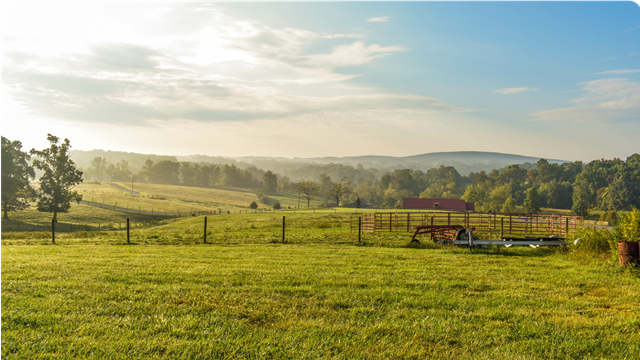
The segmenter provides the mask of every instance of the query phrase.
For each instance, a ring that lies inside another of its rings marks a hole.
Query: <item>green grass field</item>
[[[2,358],[272,358],[351,358],[562,359],[586,358],[640,359],[640,274],[637,269],[622,269],[599,256],[578,256],[567,249],[498,248],[470,249],[440,246],[422,238],[423,245],[411,246],[409,233],[363,234],[361,243],[352,227],[352,209],[287,209],[274,213],[207,215],[207,244],[203,244],[204,216],[171,219],[74,204],[70,213],[60,215],[55,247],[48,231],[23,231],[38,221],[50,221],[50,215],[29,210],[11,214],[12,221],[2,221]],[[226,199],[227,203],[256,194],[225,190],[227,194],[202,194],[213,190],[192,188],[193,194],[169,187],[140,187],[140,198],[156,197],[172,203]],[[122,191],[104,184],[83,184],[88,194],[126,197]],[[128,216],[134,221],[128,246],[125,230],[106,230],[107,221],[116,229]],[[281,242],[283,215],[286,222],[285,243]],[[81,228],[82,222],[103,226]]]
[[[449,248],[435,249],[312,243],[308,244],[198,245],[188,246],[130,245],[2,246],[2,358],[218,358],[434,358],[485,359],[586,358],[637,359],[640,353],[639,278],[596,263],[580,264],[555,251],[531,249],[476,250]]]

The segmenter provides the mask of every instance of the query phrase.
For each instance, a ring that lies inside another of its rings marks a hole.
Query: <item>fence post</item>
[[[360,216],[358,219],[358,242],[361,242],[361,225],[362,219]]]
[[[430,221],[430,225],[433,226],[434,224],[434,217],[436,216],[432,216]],[[431,231],[430,235],[432,241],[434,237],[433,233],[433,229],[432,232]]]
[[[504,217],[501,217],[501,227],[500,234],[501,240],[504,236]]]
[[[285,240],[285,216],[283,216],[282,225],[282,241],[284,244]]]
[[[127,244],[130,244],[130,220],[128,217],[126,220],[127,237]]]
[[[55,246],[55,221],[56,220],[52,219],[52,242]]]
[[[565,238],[568,237],[569,233],[569,220],[568,218],[569,217],[565,218]]]
[[[207,218],[205,215],[204,220],[204,237],[203,237],[205,245],[207,242]]]

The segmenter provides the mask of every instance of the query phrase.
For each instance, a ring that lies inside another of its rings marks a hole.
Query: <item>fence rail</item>
[[[459,225],[465,228],[475,228],[474,234],[478,237],[487,239],[505,236],[515,237],[534,236],[544,236],[557,235],[565,237],[571,233],[575,233],[577,229],[584,226],[584,219],[579,216],[573,216],[538,214],[529,214],[497,213],[490,214],[457,212],[388,212],[386,213],[374,213],[352,214],[351,221],[351,230],[357,232],[358,222],[357,218],[362,217],[361,223],[362,231],[375,235],[379,233],[390,232],[414,232],[417,226],[424,225]]]

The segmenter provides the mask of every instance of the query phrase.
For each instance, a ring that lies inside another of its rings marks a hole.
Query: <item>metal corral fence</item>
[[[465,228],[475,228],[474,233],[477,238],[492,239],[504,236],[520,237],[529,236],[546,236],[557,235],[564,237],[575,232],[584,225],[584,217],[576,216],[553,215],[545,214],[499,213],[486,214],[482,213],[450,212],[389,212],[385,213],[351,214],[351,230],[357,232],[359,217],[361,222],[362,231],[370,233],[374,235],[387,232],[414,232],[417,226],[424,225],[459,225]]]

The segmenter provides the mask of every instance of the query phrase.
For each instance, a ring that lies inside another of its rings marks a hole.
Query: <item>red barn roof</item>
[[[402,209],[429,209],[433,210],[437,209],[442,210],[473,211],[475,210],[474,203],[468,203],[463,200],[453,199],[426,199],[408,198],[404,198]]]

